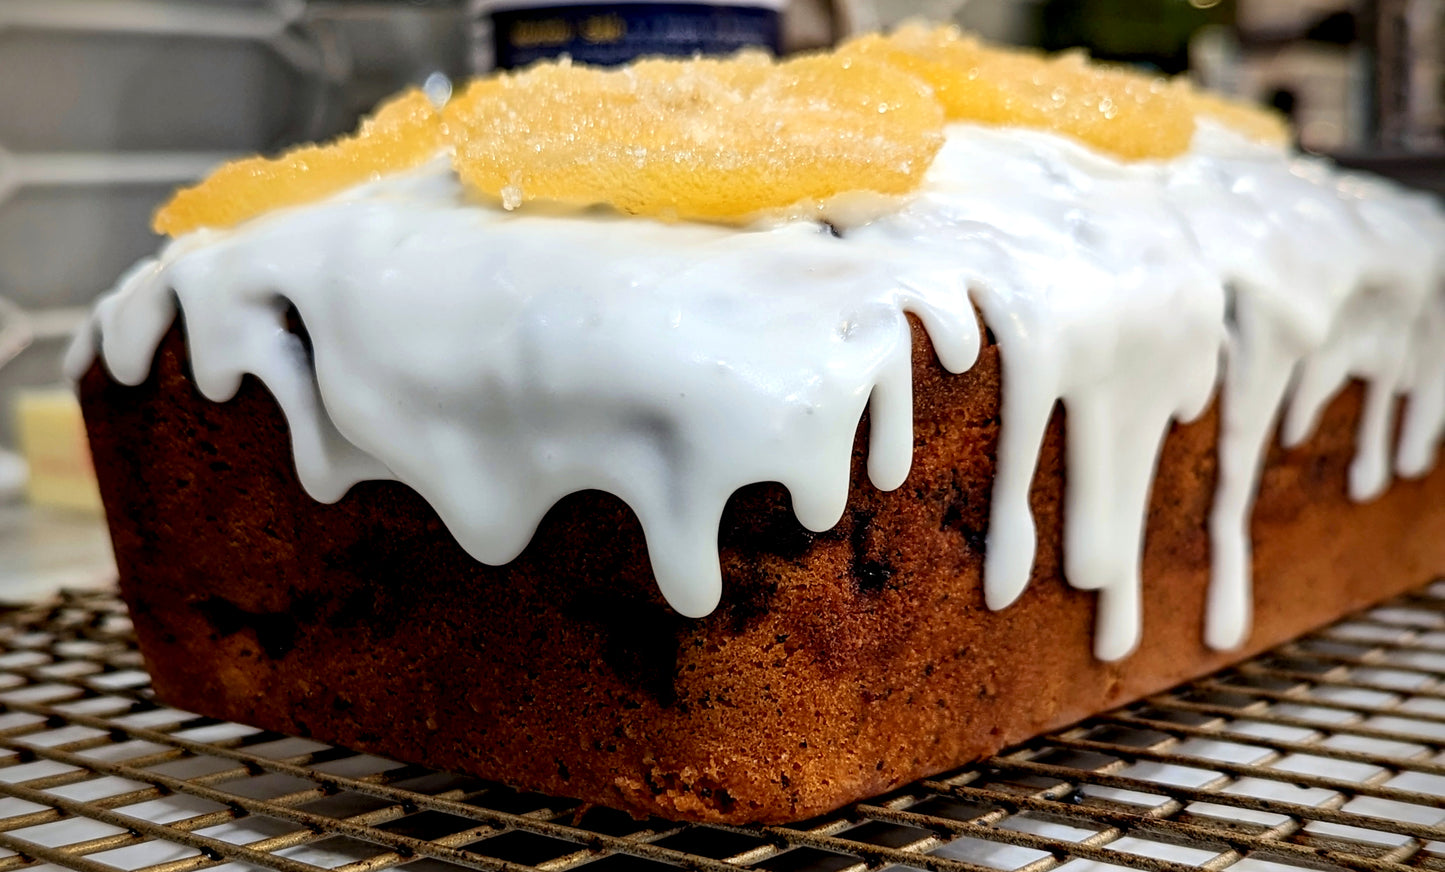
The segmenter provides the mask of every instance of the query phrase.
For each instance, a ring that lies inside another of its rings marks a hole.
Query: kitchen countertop
[[[43,599],[62,588],[83,589],[103,589],[115,586],[116,571],[108,533],[103,518],[95,515],[51,509],[35,508],[13,501],[0,503],[0,603],[29,602]]]

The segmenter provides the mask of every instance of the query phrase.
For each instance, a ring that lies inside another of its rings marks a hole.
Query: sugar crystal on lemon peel
[[[422,90],[409,90],[380,106],[355,134],[324,145],[302,145],[275,158],[253,157],[235,161],[220,167],[198,185],[180,190],[155,214],[152,227],[159,233],[176,236],[201,228],[227,228],[274,209],[316,201],[386,173],[412,169],[438,154],[446,144],[436,108]]]
[[[912,75],[872,59],[819,54],[776,63],[761,54],[746,54],[725,60],[647,60],[613,71],[554,62],[475,82],[444,109],[444,123],[455,141],[455,169],[469,187],[512,208],[533,200],[577,206],[606,204],[625,212],[673,218],[737,221],[758,213],[855,191],[902,195],[915,189],[942,142],[943,113],[927,86]]]
[[[889,35],[866,35],[841,46],[840,54],[881,60],[922,78],[934,88],[950,119],[1047,130],[1071,137],[1100,150],[1127,159],[1166,158],[1186,152],[1194,131],[1194,116],[1187,98],[1165,80],[1128,70],[1089,63],[1080,52],[1050,56],[1027,50],[988,46],[952,27],[905,24]]]

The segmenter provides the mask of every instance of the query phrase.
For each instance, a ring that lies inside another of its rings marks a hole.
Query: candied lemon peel
[[[443,116],[456,144],[455,168],[468,187],[501,200],[508,209],[535,199],[581,206],[605,204],[627,213],[718,221],[742,220],[758,212],[831,197],[851,190],[900,195],[916,188],[943,140],[943,115],[929,88],[912,76],[880,62],[831,54],[808,55],[780,62],[754,52],[723,60],[645,60],[621,69],[602,69],[552,63],[476,82],[447,106]]]
[[[1187,150],[1194,131],[1194,114],[1185,93],[1169,86],[1169,81],[1128,70],[1090,63],[1082,53],[1070,52],[1051,56],[1032,51],[989,46],[953,27],[908,23],[888,35],[866,35],[843,45],[840,52],[878,58],[913,73],[931,84],[951,120],[1043,129],[1064,135],[1126,160],[1173,157]]]
[[[1048,130],[1124,160],[1168,159],[1188,151],[1197,118],[1208,117],[1261,141],[1286,143],[1290,129],[1276,113],[1141,72],[1091,63],[1081,52],[1056,55],[987,45],[953,27],[907,23],[889,34],[861,36],[832,51],[777,61],[755,51],[725,59],[643,60],[621,68],[601,69],[558,61],[475,80],[440,109],[420,90],[410,90],[384,104],[352,135],[326,144],[302,146],[274,158],[253,157],[226,164],[198,185],[181,190],[155,214],[154,230],[174,237],[201,228],[226,228],[278,208],[312,202],[384,175],[411,169],[447,151],[467,189],[510,210],[532,201],[575,207],[601,206],[661,218],[740,223],[764,216],[822,214],[837,204],[894,203],[917,188],[942,142],[945,122],[964,121]]]
[[[224,164],[199,184],[180,190],[156,212],[152,225],[156,232],[176,237],[196,229],[229,227],[276,209],[313,202],[386,174],[411,169],[434,157],[446,145],[438,109],[420,89],[406,91],[381,105],[354,135],[327,144],[299,146],[275,158],[251,157]]]
[[[1095,63],[1076,50],[1051,56],[1035,50],[988,45],[953,26],[906,22],[888,35],[870,34],[856,38],[837,49],[840,53],[879,59],[917,75],[933,87],[950,120],[1041,129],[1067,136],[1124,160],[1165,159],[1183,154],[1189,147],[1198,117],[1210,117],[1256,140],[1279,144],[1290,140],[1288,122],[1271,110],[1197,89],[1183,79],[1171,80],[1131,68]]]

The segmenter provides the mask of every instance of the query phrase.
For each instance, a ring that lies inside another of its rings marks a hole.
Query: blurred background
[[[24,599],[29,587],[102,583],[111,571],[78,413],[58,368],[61,352],[95,297],[126,267],[161,242],[149,230],[150,213],[175,185],[194,180],[222,159],[343,132],[382,97],[406,85],[445,82],[562,53],[587,62],[616,63],[638,54],[725,52],[750,44],[787,52],[828,45],[843,37],[917,16],[956,22],[994,41],[1056,49],[1079,46],[1102,58],[1193,77],[1208,87],[1273,105],[1293,118],[1303,147],[1428,188],[1445,191],[1445,0],[613,0],[0,0],[0,599]]]

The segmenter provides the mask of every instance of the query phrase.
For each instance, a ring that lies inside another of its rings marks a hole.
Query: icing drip
[[[1004,608],[1021,594],[1030,579],[1036,542],[1028,495],[1039,447],[1054,406],[1061,399],[1066,409],[1067,479],[1064,513],[1064,573],[1072,586],[1100,591],[1095,653],[1106,660],[1124,656],[1136,645],[1139,633],[1143,523],[1158,452],[1171,420],[1193,418],[1205,408],[1215,383],[1224,304],[1222,288],[1198,258],[1192,239],[1170,212],[1153,167],[1126,167],[1048,133],[959,127],[941,152],[920,196],[911,205],[855,234],[911,250],[941,251],[963,263],[987,264],[970,290],[999,343],[1003,365],[1002,423],[985,563],[985,595],[989,608]]]
[[[617,494],[639,515],[658,585],[679,613],[700,617],[716,607],[721,589],[716,535],[724,503],[737,488],[761,480],[785,484],[800,522],[814,531],[833,526],[845,508],[856,424],[868,404],[872,422],[870,473],[879,488],[901,485],[912,458],[911,338],[905,312],[915,312],[939,335],[942,362],[958,371],[971,365],[977,353],[977,321],[949,266],[925,260],[902,270],[803,222],[752,232],[620,218],[576,220],[503,213],[468,205],[447,171],[384,180],[348,198],[269,216],[222,235],[185,237],[125,281],[99,308],[104,359],[117,380],[134,385],[145,378],[158,341],[171,319],[171,289],[183,308],[196,385],[207,398],[221,402],[236,394],[243,374],[254,373],[269,387],[291,423],[300,482],[315,499],[333,502],[363,478],[393,478],[425,496],[467,552],[486,563],[506,563],[523,550],[544,513],[564,495],[591,487]],[[311,337],[315,376],[298,339],[285,330],[286,307],[294,306]]]
[[[1203,256],[1229,288],[1231,304],[1221,396],[1217,487],[1209,521],[1211,552],[1211,587],[1206,608],[1205,640],[1214,648],[1231,648],[1243,642],[1250,626],[1251,552],[1249,519],[1264,458],[1295,369],[1323,344],[1340,306],[1358,285],[1366,255],[1364,230],[1333,188],[1297,170],[1285,153],[1250,143],[1221,128],[1203,124],[1193,154],[1167,168],[1165,181],[1184,221],[1192,228]]]
[[[1427,302],[1412,338],[1406,372],[1407,410],[1403,420],[1396,470],[1399,475],[1409,478],[1421,477],[1434,466],[1440,443],[1445,436],[1445,294],[1435,293]]]
[[[1364,500],[1377,496],[1389,485],[1391,444],[1397,396],[1409,388],[1411,339],[1431,296],[1441,293],[1437,248],[1442,237],[1440,218],[1430,204],[1403,196],[1381,182],[1346,175],[1334,185],[1340,199],[1351,206],[1371,244],[1351,294],[1339,305],[1324,343],[1302,362],[1298,385],[1286,411],[1282,439],[1287,446],[1299,444],[1313,432],[1323,408],[1351,376],[1366,381],[1366,396],[1357,439],[1357,453],[1349,471],[1349,492],[1353,499]],[[1309,168],[1322,177],[1326,169],[1318,165]]]
[[[632,218],[491,209],[467,202],[445,161],[225,231],[189,234],[136,267],[98,304],[67,365],[78,378],[97,350],[118,382],[140,384],[178,307],[183,310],[197,388],[216,402],[233,396],[247,372],[261,378],[287,416],[300,480],[312,497],[333,502],[362,479],[397,479],[418,491],[477,560],[502,564],[523,550],[544,513],[563,495],[590,487],[617,494],[638,514],[661,592],[681,614],[700,617],[720,600],[717,527],[727,497],[750,482],[781,481],[803,526],[826,530],[845,511],[853,440],[864,408],[870,412],[869,480],[887,490],[906,480],[913,449],[910,314],[918,316],[946,369],[965,371],[978,355],[977,305],[999,342],[1004,373],[1001,430],[985,567],[986,604],[1004,609],[1028,586],[1036,545],[1028,495],[1046,425],[1059,403],[1067,413],[1064,574],[1074,587],[1099,591],[1097,656],[1125,657],[1139,641],[1143,527],[1160,446],[1172,423],[1197,417],[1222,386],[1219,483],[1209,526],[1214,559],[1205,640],[1221,649],[1247,637],[1250,603],[1249,516],[1263,457],[1278,424],[1287,443],[1307,438],[1325,404],[1352,376],[1366,380],[1368,396],[1348,488],[1357,500],[1379,493],[1392,473],[1422,475],[1432,464],[1445,428],[1445,294],[1440,285],[1445,224],[1435,203],[1202,126],[1193,151],[1173,162],[1122,164],[1052,134],[956,125],[915,198],[892,214],[834,236],[801,219],[742,230]],[[1389,442],[1400,395],[1409,397],[1397,454]],[[286,328],[292,307],[308,330],[311,350]]]
[[[1206,259],[1231,287],[1233,304],[1222,389],[1218,484],[1210,519],[1212,577],[1204,639],[1214,648],[1242,645],[1250,629],[1250,512],[1269,441],[1283,415],[1282,442],[1297,445],[1311,434],[1324,407],[1352,376],[1366,380],[1366,401],[1347,489],[1354,500],[1371,499],[1388,487],[1396,394],[1416,385],[1399,462],[1422,474],[1440,437],[1439,379],[1445,368],[1427,312],[1440,306],[1442,218],[1432,201],[1397,191],[1384,183],[1337,175],[1326,165],[1253,144],[1222,128],[1203,124],[1193,154],[1167,168],[1168,184]]]

